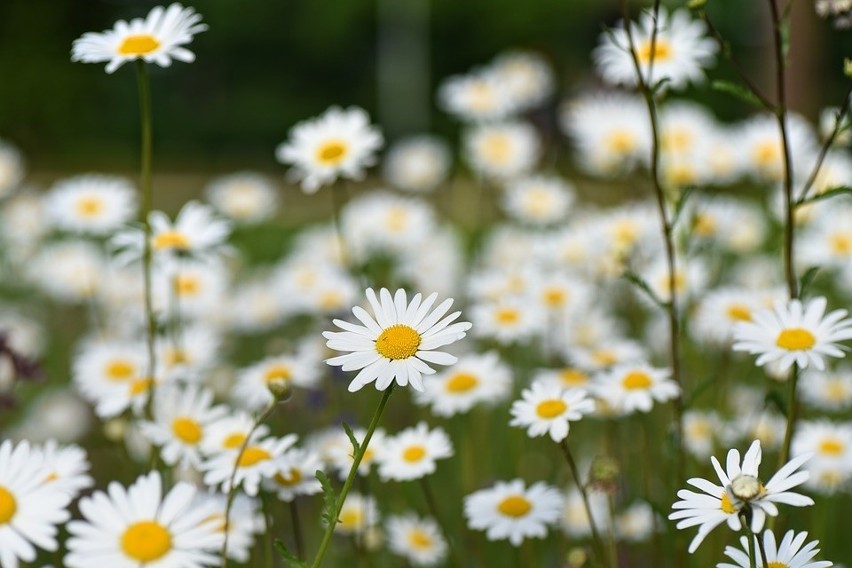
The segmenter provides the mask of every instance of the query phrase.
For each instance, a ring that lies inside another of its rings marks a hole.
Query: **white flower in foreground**
[[[223,535],[209,519],[217,513],[216,507],[209,503],[202,504],[195,501],[197,491],[192,485],[180,481],[163,497],[160,473],[153,472],[139,478],[133,485],[126,489],[115,481],[110,484],[107,492],[98,491],[80,501],[79,508],[85,520],[68,523],[68,529],[71,536],[67,542],[68,552],[64,560],[67,568],[90,568],[94,566],[108,566],[112,568],[198,568],[219,564],[219,558],[213,552],[221,548]]]
[[[212,457],[202,464],[201,469],[205,471],[204,478],[204,484],[211,486],[221,486],[222,492],[228,492],[231,488],[231,479],[234,486],[241,486],[243,492],[250,496],[257,495],[261,481],[272,478],[279,472],[282,458],[286,450],[295,444],[297,440],[297,435],[291,434],[281,438],[269,438],[261,440],[252,439],[242,448],[245,438],[235,447]]]
[[[341,367],[343,371],[360,370],[348,387],[352,393],[375,380],[377,390],[386,390],[394,380],[401,386],[411,385],[417,391],[423,391],[422,375],[436,372],[427,363],[450,365],[457,361],[457,357],[435,349],[462,339],[472,324],[465,322],[453,322],[461,315],[460,310],[444,317],[454,300],[448,299],[432,310],[437,294],[432,294],[423,301],[420,293],[416,294],[409,304],[405,291],[399,288],[392,298],[389,290],[382,288],[378,297],[372,289],[365,290],[376,319],[359,306],[352,308],[353,313],[363,326],[336,319],[332,322],[345,332],[323,332],[329,348],[350,353],[326,360],[329,365]]]
[[[43,480],[46,484],[52,484],[68,493],[72,498],[76,498],[82,490],[94,485],[94,480],[88,474],[90,467],[85,450],[79,446],[75,445],[59,446],[54,439],[48,439],[43,446],[34,448],[35,451],[41,453],[46,474]]]
[[[435,521],[429,518],[420,519],[414,514],[388,516],[385,523],[388,545],[390,551],[405,558],[414,566],[432,566],[440,564],[446,556],[448,549],[447,542],[441,534],[439,527]]]
[[[777,361],[782,372],[795,364],[804,369],[811,365],[820,370],[825,369],[824,356],[843,358],[844,352],[834,343],[852,338],[852,319],[847,318],[847,310],[835,310],[825,315],[827,300],[823,297],[817,297],[804,304],[799,300],[795,299],[786,304],[777,301],[773,309],[764,309],[754,312],[751,321],[738,323],[734,329],[734,349],[759,355],[756,361],[758,366]]]
[[[379,475],[385,481],[389,479],[400,481],[416,479],[424,477],[435,472],[436,466],[436,460],[451,457],[454,453],[449,437],[443,429],[437,428],[430,431],[425,422],[419,422],[416,427],[408,428],[391,437],[386,439],[377,452],[377,460],[379,464]]]
[[[725,547],[725,555],[732,559],[735,563],[718,563],[716,568],[748,568],[752,566],[749,555],[750,545],[754,551],[756,566],[766,566],[770,568],[828,568],[834,564],[829,561],[814,561],[813,559],[820,551],[817,547],[820,541],[812,541],[803,546],[807,536],[807,532],[795,533],[792,529],[785,533],[779,547],[773,533],[768,530],[763,533],[763,547],[766,553],[766,559],[762,558],[761,550],[757,542],[758,536],[754,536],[754,542],[750,544],[745,536],[740,539],[742,550],[731,546]]]
[[[153,8],[145,19],[136,18],[128,22],[121,20],[117,21],[112,29],[100,33],[89,32],[74,41],[72,49],[72,61],[91,63],[107,62],[106,73],[112,73],[127,61],[139,59],[166,67],[170,66],[173,59],[185,62],[194,62],[195,55],[183,46],[191,42],[194,35],[208,29],[207,25],[200,23],[201,17],[193,8],[184,8],[180,3],[175,3],[166,8],[159,6]]]
[[[566,438],[569,432],[569,421],[579,421],[584,415],[594,412],[595,403],[584,389],[563,389],[559,385],[536,382],[521,393],[523,399],[514,401],[510,411],[513,417],[509,425],[527,428],[527,433],[531,438],[548,434],[554,442],[560,442]]]
[[[369,117],[363,109],[354,106],[344,110],[336,106],[330,108],[320,117],[299,123],[291,129],[288,141],[279,145],[275,152],[278,162],[293,165],[292,176],[301,181],[303,192],[314,193],[322,186],[333,183],[338,177],[357,180],[363,177],[365,167],[371,166],[376,162],[375,153],[383,144],[383,136],[377,128],[370,125]]]
[[[717,485],[702,478],[690,478],[687,483],[703,491],[699,493],[684,489],[677,492],[680,499],[672,506],[676,511],[669,515],[669,520],[678,520],[677,528],[682,529],[695,526],[699,528],[688,549],[692,554],[713,529],[725,521],[732,530],[739,531],[742,527],[739,514],[747,504],[751,511],[751,530],[756,533],[762,530],[767,515],[778,516],[777,502],[795,506],[806,506],[815,504],[811,498],[788,490],[807,481],[809,477],[808,471],[796,471],[811,458],[812,454],[801,455],[789,461],[764,485],[757,475],[762,456],[760,441],[754,441],[745,455],[741,465],[739,451],[733,448],[728,452],[726,467],[724,471],[714,456],[711,460],[721,485]]]
[[[14,445],[9,439],[0,444],[0,565],[4,568],[18,568],[20,560],[27,564],[36,560],[36,547],[50,551],[57,550],[57,525],[68,520],[69,514],[66,508],[71,499],[70,493],[60,484],[43,482],[50,472],[44,468],[41,452],[31,448],[27,441]]]
[[[465,497],[464,502],[464,511],[470,528],[486,531],[486,537],[491,541],[508,539],[513,546],[519,546],[526,537],[543,538],[547,535],[547,527],[555,524],[561,516],[563,504],[563,496],[559,490],[542,482],[536,483],[527,488],[521,478],[506,482],[498,482],[491,488],[478,491]]]

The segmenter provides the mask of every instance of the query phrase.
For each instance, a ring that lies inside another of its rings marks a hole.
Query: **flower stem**
[[[294,497],[292,501],[290,501],[289,506],[295,543],[296,554],[299,559],[304,559],[304,538],[302,532],[300,519],[297,504],[297,499]]]
[[[755,544],[755,537],[750,526],[750,514],[744,514],[740,513],[740,520],[746,534],[746,539],[748,543],[749,565],[750,568],[758,568],[756,563]]]
[[[598,564],[602,566],[606,558],[605,547],[595,524],[587,492],[582,480],[577,466],[569,447],[567,443],[567,439],[563,439],[560,444],[572,475],[580,493],[587,516],[592,536],[595,552],[598,557]]]
[[[453,545],[448,528],[445,524],[442,516],[439,511],[433,491],[427,477],[425,476],[419,479],[430,513],[438,524],[445,539],[451,553],[449,559],[450,565],[460,567],[465,565],[457,556],[459,549]]]
[[[365,436],[353,458],[353,462],[346,480],[336,501],[332,519],[327,526],[315,558],[311,564],[312,568],[318,568],[321,564],[329,546],[334,530],[347,495],[350,490],[364,455],[386,405],[395,387],[395,383],[392,384],[385,390],[366,432]]]

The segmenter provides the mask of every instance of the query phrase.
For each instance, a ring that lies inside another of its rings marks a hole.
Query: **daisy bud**
[[[105,437],[111,441],[119,441],[123,439],[125,434],[127,425],[125,420],[121,418],[115,418],[105,423],[103,428]]]
[[[705,7],[708,1],[709,0],[691,0],[687,5],[688,8],[696,10],[701,9]]]
[[[580,568],[586,565],[588,559],[588,555],[585,549],[577,547],[570,550],[567,555],[567,566],[570,568]]]
[[[731,491],[736,497],[744,501],[750,501],[760,494],[762,489],[762,484],[756,477],[749,475],[741,475],[733,479],[731,485]]]
[[[293,392],[291,381],[281,378],[277,378],[267,383],[267,389],[271,392],[277,403],[285,403],[289,401],[292,396]]]
[[[604,492],[613,493],[616,491],[620,472],[619,466],[616,460],[607,456],[596,456],[592,462],[589,475],[589,484],[596,489]]]

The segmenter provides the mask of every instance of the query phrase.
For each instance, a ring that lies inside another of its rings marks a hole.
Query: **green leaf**
[[[790,29],[791,29],[789,17],[785,17],[782,22],[779,23],[779,29],[781,37],[782,49],[782,54],[784,61],[784,66],[788,66],[788,58],[791,42]]]
[[[284,563],[287,568],[308,568],[307,564],[296,557],[293,553],[289,551],[285,545],[279,538],[274,541],[274,546],[281,556]]]
[[[671,223],[673,227],[676,226],[679,219],[688,200],[695,190],[695,186],[688,186],[683,189],[680,195],[676,204]]]
[[[332,524],[336,524],[336,495],[333,487],[327,475],[321,470],[317,470],[315,473],[316,478],[320,481],[323,493],[323,498],[324,504],[321,517],[330,525]]]
[[[351,428],[345,421],[342,425],[345,432],[350,442],[353,447],[353,457],[359,453],[360,449],[360,445]]]
[[[845,194],[852,194],[852,187],[848,186],[839,186],[827,190],[821,193],[817,194],[805,199],[801,199],[794,204],[797,206],[813,203],[822,200]]]
[[[623,273],[623,277],[632,283],[641,290],[657,305],[662,309],[666,309],[667,305],[650,287],[645,280],[632,271],[628,270]]]
[[[812,266],[807,269],[803,275],[800,280],[799,290],[800,296],[804,296],[810,286],[813,282],[819,270],[819,266]]]
[[[741,85],[729,81],[719,80],[714,80],[711,84],[711,88],[723,92],[730,94],[754,106],[765,108],[764,104],[749,90]]]

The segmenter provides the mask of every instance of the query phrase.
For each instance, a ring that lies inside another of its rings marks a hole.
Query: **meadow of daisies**
[[[175,73],[205,54],[191,44],[198,33],[214,34],[199,11],[176,3],[133,15],[103,32],[80,31],[67,65],[98,64],[117,81],[136,83],[139,97],[126,101],[128,121],[139,121],[139,177],[82,172],[38,189],[29,182],[24,156],[9,139],[0,145],[0,567],[163,568],[310,566],[456,566],[819,568],[852,564],[848,534],[852,461],[852,367],[843,360],[852,339],[852,178],[850,93],[824,93],[824,113],[812,120],[789,108],[786,92],[791,23],[787,2],[767,0],[759,10],[771,30],[772,82],[768,87],[750,77],[713,23],[712,0],[667,7],[621,1],[624,20],[603,31],[590,58],[599,82],[564,94],[553,63],[533,51],[510,50],[438,85],[436,104],[459,124],[456,141],[421,133],[389,141],[365,109],[341,106],[282,129],[282,143],[269,151],[272,175],[246,171],[210,179],[204,193],[168,212],[151,208],[161,185],[152,158],[152,118],[158,93],[154,65]],[[735,122],[721,123],[712,111],[679,94],[696,85],[747,101],[753,110]],[[324,221],[281,230],[288,194],[302,192],[327,214]],[[840,36],[852,21],[847,1],[819,0],[812,7],[826,20],[824,33]],[[625,189],[607,206],[592,203],[575,187],[594,183]],[[569,162],[582,173],[570,180],[556,165]],[[722,67],[737,72],[737,81],[714,81]],[[852,77],[852,60],[835,71]],[[261,245],[275,257],[258,262]]]

